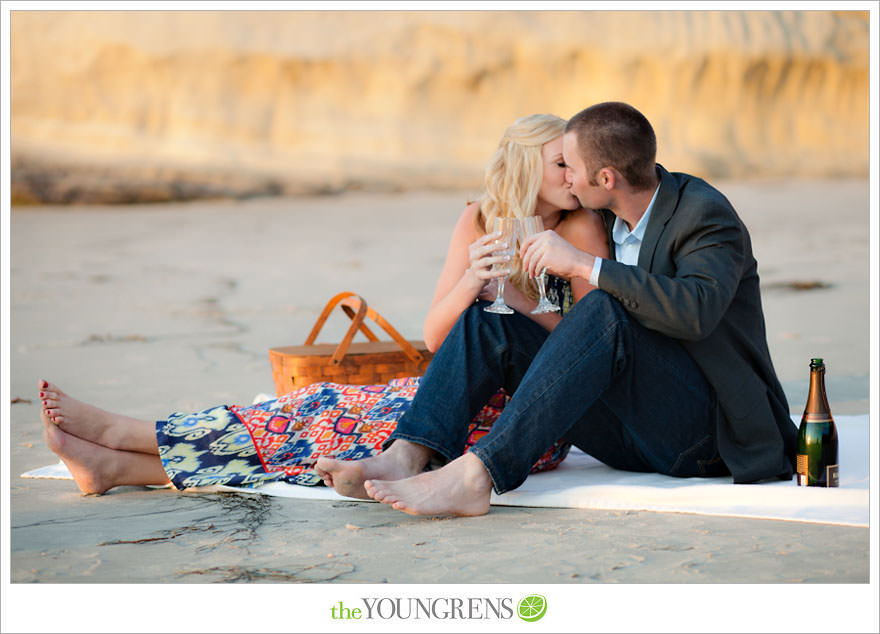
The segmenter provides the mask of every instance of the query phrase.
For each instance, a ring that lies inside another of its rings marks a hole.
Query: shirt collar
[[[615,243],[621,245],[631,236],[639,242],[643,240],[647,225],[660,188],[659,183],[649,204],[641,218],[633,230],[629,231],[625,222],[617,216],[615,219],[612,230],[612,236]]]

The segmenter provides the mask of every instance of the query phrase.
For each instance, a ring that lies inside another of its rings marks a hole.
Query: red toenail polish
[[[45,396],[43,392],[40,392],[39,396],[42,398]]]

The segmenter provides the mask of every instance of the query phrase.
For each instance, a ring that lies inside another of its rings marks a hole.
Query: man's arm
[[[594,251],[602,250],[602,253],[594,254],[576,247],[554,231],[547,231],[524,239],[521,249],[521,257],[523,265],[523,270],[533,277],[537,276],[545,266],[549,273],[571,280],[580,279],[588,283],[589,281],[596,255],[607,257],[607,245],[602,245],[597,242],[597,247]]]
[[[612,295],[645,326],[677,339],[698,340],[708,336],[720,322],[735,294],[743,272],[748,237],[744,227],[730,208],[718,202],[703,200],[701,206],[678,210],[665,227],[657,245],[655,273],[611,260],[603,261],[599,278],[599,287]]]

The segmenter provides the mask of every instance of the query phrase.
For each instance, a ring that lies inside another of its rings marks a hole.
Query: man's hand
[[[589,253],[579,250],[552,230],[547,230],[529,237],[522,244],[520,254],[523,264],[523,269],[530,277],[537,277],[546,266],[547,271],[557,276],[567,278],[579,277],[589,280],[595,258]]]

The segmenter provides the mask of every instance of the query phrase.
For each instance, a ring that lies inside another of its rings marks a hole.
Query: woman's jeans
[[[469,307],[458,319],[426,371],[414,400],[385,445],[401,438],[429,447],[450,461],[463,454],[469,423],[500,386],[513,395],[490,431],[470,449],[485,465],[499,494],[516,488],[525,480],[533,463],[557,440],[564,439],[611,467],[633,471],[647,471],[682,477],[723,475],[729,472],[718,454],[715,437],[718,408],[714,392],[692,359],[676,341],[640,325],[609,294],[597,289],[578,301],[550,334],[524,314],[500,315],[484,312],[485,301]]]

